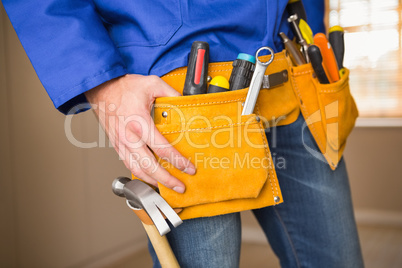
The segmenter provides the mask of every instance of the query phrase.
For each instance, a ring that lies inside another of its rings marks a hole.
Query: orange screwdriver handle
[[[336,82],[340,79],[339,75],[339,71],[335,55],[331,46],[328,40],[325,35],[326,34],[321,33],[317,33],[314,37],[314,44],[319,47],[320,50],[323,58],[323,63],[324,69],[326,73],[330,83]]]

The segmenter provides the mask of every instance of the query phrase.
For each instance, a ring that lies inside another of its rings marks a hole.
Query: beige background
[[[146,246],[146,237],[141,225],[137,219],[125,205],[123,200],[113,195],[111,191],[111,182],[116,176],[129,175],[112,148],[81,149],[74,146],[67,139],[64,130],[65,117],[55,109],[41,85],[2,8],[0,12],[0,218],[0,267],[101,267]],[[379,127],[373,128],[357,127],[352,134],[345,154],[349,170],[357,217],[360,224],[402,225],[402,197],[400,193],[402,186],[401,166],[402,132],[401,127]],[[78,140],[89,142],[97,140],[99,128],[91,111],[73,117],[73,133]],[[263,239],[255,221],[249,213],[244,213],[244,240],[259,240]]]

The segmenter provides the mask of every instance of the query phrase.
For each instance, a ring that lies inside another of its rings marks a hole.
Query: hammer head
[[[124,191],[124,187],[126,183],[127,183],[132,180],[126,177],[119,177],[115,179],[112,184],[112,190],[114,194],[121,197],[125,197]]]
[[[297,21],[298,19],[298,15],[296,14],[294,14],[290,16],[287,21],[290,23],[294,21]]]
[[[129,207],[133,209],[144,209],[158,230],[161,236],[165,235],[170,229],[162,214],[162,212],[175,228],[183,222],[178,215],[160,195],[151,187],[145,183],[139,180],[132,180],[126,177],[120,177],[115,179],[112,185],[112,189],[115,194],[122,197],[126,197]]]

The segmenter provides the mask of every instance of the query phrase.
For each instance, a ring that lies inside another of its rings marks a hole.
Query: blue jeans
[[[319,151],[307,127],[303,131],[304,118],[300,116],[292,125],[269,128],[266,132],[272,155],[275,159],[277,174],[285,203],[274,206],[253,210],[254,214],[262,228],[273,250],[278,257],[282,267],[295,267],[358,268],[364,266],[354,217],[350,190],[346,168],[344,160],[340,161],[338,168],[334,172],[330,169],[329,165],[314,157],[305,149],[305,145]],[[173,228],[167,237],[181,267],[220,267],[238,267],[241,241],[241,227],[240,212],[212,217],[187,220],[177,228]],[[151,245],[149,247],[155,267],[161,267]]]

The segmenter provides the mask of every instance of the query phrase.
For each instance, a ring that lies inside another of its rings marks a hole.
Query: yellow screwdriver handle
[[[313,34],[313,33],[311,29],[305,20],[301,19],[300,18],[299,26],[301,33],[306,42],[310,45],[314,43]]]

